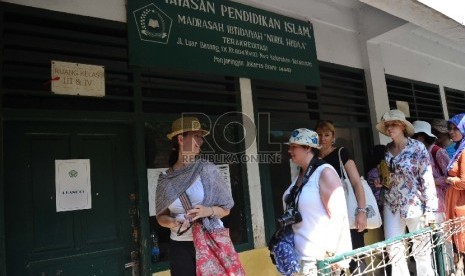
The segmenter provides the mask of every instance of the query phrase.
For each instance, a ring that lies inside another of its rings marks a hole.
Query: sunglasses
[[[189,222],[189,226],[185,229],[181,231],[182,225],[184,224],[180,224],[180,225],[177,231],[177,236],[180,236],[187,232],[192,226],[192,222]]]
[[[189,218],[189,226],[185,229],[181,231],[181,230],[183,223],[180,224],[177,232],[175,233],[179,236],[180,236],[185,233],[187,232],[187,230],[191,229],[192,225],[193,224],[191,220]]]
[[[393,160],[395,158],[391,158],[389,164],[389,171],[392,173],[394,173],[396,168],[396,166]]]

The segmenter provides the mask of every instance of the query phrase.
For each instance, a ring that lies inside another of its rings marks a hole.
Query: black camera
[[[281,227],[285,227],[302,221],[302,217],[299,211],[293,208],[288,208],[283,215],[279,218],[277,220]]]

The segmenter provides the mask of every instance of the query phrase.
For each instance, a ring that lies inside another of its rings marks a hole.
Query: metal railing
[[[342,254],[320,260],[317,261],[318,276],[335,275],[340,275],[343,270],[346,275],[371,275],[376,276],[385,275],[389,275],[390,266],[397,263],[404,258],[409,262],[410,261],[409,269],[415,270],[412,259],[421,254],[431,254],[432,264],[433,268],[437,276],[454,275],[463,275],[463,263],[457,269],[454,259],[454,254],[452,248],[452,240],[456,238],[458,234],[465,234],[465,217],[461,217],[439,224],[433,224],[423,229],[373,244]],[[356,265],[352,272],[347,269],[342,269],[340,264],[353,261]]]

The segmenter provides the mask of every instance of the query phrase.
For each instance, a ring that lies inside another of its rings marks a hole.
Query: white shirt
[[[200,176],[194,181],[194,182],[186,191],[188,197],[190,201],[192,206],[194,206],[202,203],[204,199],[204,191]],[[170,239],[177,241],[193,241],[192,228],[191,228],[179,237],[177,233],[179,226],[171,228]],[[175,217],[178,215],[185,215],[186,211],[183,206],[179,198],[172,203],[168,206],[171,217]]]
[[[332,218],[329,217],[321,200],[319,188],[319,180],[321,173],[325,168],[329,168],[337,174],[333,167],[328,164],[323,164],[317,168],[311,176],[309,180],[303,187],[298,200],[298,209],[302,216],[302,222],[293,224],[295,248],[301,259],[310,260],[323,259],[328,251],[337,255],[352,250],[352,248],[346,203],[343,189],[341,184],[340,189],[335,190],[331,200],[340,204],[336,210],[332,210]],[[284,199],[296,182],[297,177],[285,192],[283,198]]]

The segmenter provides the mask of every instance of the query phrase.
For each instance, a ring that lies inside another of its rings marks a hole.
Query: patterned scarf
[[[206,206],[218,206],[226,209],[230,209],[235,205],[228,185],[218,169],[214,164],[202,159],[198,159],[195,163],[190,164],[178,170],[169,170],[164,173],[160,174],[156,191],[156,197],[155,201],[156,209],[156,214],[158,215],[177,199],[178,199],[183,192],[187,190],[196,179],[200,176],[204,192],[204,198],[201,205]],[[218,228],[219,219],[202,218],[202,223],[207,230]]]
[[[453,165],[460,155],[465,148],[465,113],[455,115],[452,119],[448,120],[448,124],[452,124],[455,125],[462,135],[462,139],[458,142],[456,144],[455,148],[455,152],[449,163],[447,167],[447,171],[449,171],[453,166]]]

